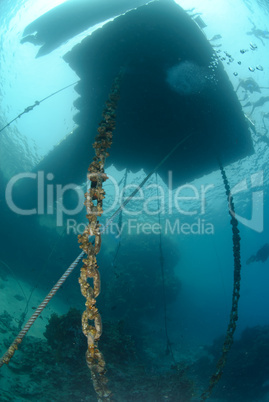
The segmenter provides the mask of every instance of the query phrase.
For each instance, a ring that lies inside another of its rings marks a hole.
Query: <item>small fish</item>
[[[238,61],[238,65],[241,65],[242,64],[241,61]]]
[[[255,68],[251,67],[249,67],[249,71],[254,72],[255,70]]]
[[[248,50],[246,49],[241,49],[240,52],[242,54],[246,53]]]
[[[250,129],[252,129],[255,134],[257,134],[254,122],[250,119],[250,117],[245,114],[244,114],[246,121]]]
[[[260,71],[263,71],[264,69],[261,65],[257,65],[259,66],[256,66],[256,69]]]
[[[229,58],[233,57],[226,51],[224,52],[228,58]]]
[[[257,49],[257,45],[252,43],[253,42],[250,42],[250,46],[251,50],[256,50]]]
[[[187,12],[193,12],[195,9],[195,7],[194,7],[191,9],[184,10]]]
[[[211,41],[217,40],[222,38],[223,37],[219,34],[214,35],[211,39],[208,40]]]

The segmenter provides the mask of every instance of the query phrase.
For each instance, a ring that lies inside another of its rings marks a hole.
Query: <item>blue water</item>
[[[164,189],[164,213],[159,216],[163,225],[178,221],[175,232],[168,226],[167,234],[148,235],[145,223],[158,225],[158,214],[138,213],[148,199],[147,208],[155,212],[158,208],[154,174],[143,190],[143,200],[132,200],[127,209],[135,216],[134,228],[128,227],[128,212],[123,213],[123,231],[105,234],[98,262],[102,277],[102,291],[99,302],[104,320],[114,324],[123,322],[136,347],[136,358],[126,347],[126,360],[119,350],[127,338],[120,337],[120,330],[110,329],[114,335],[103,335],[108,342],[119,343],[117,353],[108,348],[107,356],[121,355],[120,363],[115,360],[113,377],[117,385],[133,375],[134,382],[142,381],[134,367],[142,367],[149,376],[160,374],[165,378],[173,361],[164,353],[167,341],[164,328],[164,302],[162,290],[159,242],[163,242],[167,308],[167,328],[175,359],[187,363],[193,378],[197,380],[194,396],[175,400],[171,389],[147,400],[147,384],[141,394],[132,392],[133,401],[195,400],[208,384],[208,380],[214,369],[207,360],[204,367],[202,358],[207,356],[207,349],[217,338],[225,335],[230,316],[233,280],[233,256],[232,231],[225,192],[220,172],[214,172],[190,183],[192,189],[183,196],[192,196],[194,187],[201,197],[201,186],[211,186],[203,205],[200,199],[181,201],[180,208],[189,214],[179,213],[175,206],[169,211],[169,197],[175,198],[175,190],[169,193],[167,186],[157,179]],[[230,353],[228,372],[209,400],[223,402],[251,401],[264,402],[269,400],[267,385],[269,378],[268,356],[269,260],[246,265],[246,260],[257,252],[269,240],[268,191],[269,125],[268,102],[263,103],[252,111],[252,104],[269,95],[268,57],[269,43],[269,6],[267,1],[219,0],[218,5],[212,0],[177,0],[178,4],[191,13],[200,13],[207,27],[203,30],[208,40],[218,33],[222,38],[210,42],[223,58],[224,67],[235,90],[241,80],[252,78],[262,88],[260,93],[247,91],[241,86],[237,92],[245,113],[256,127],[251,132],[255,153],[225,168],[231,189],[235,190],[234,199],[241,239],[241,293],[234,349]],[[38,218],[39,231],[32,233],[32,221],[19,217],[8,222],[8,214],[2,214],[0,261],[0,285],[3,309],[0,313],[0,350],[2,355],[15,336],[20,315],[26,310],[25,320],[79,253],[76,237],[85,221],[85,211],[81,208],[67,227],[58,226],[60,200]],[[0,2],[0,104],[1,108],[0,129],[30,106],[54,92],[79,79],[61,57],[92,30],[84,32],[43,58],[35,58],[38,49],[30,44],[20,45],[23,29],[36,18],[63,1],[25,0],[17,1]],[[16,175],[32,171],[43,158],[76,127],[73,118],[77,112],[73,103],[78,97],[73,86],[49,99],[17,120],[0,133],[0,156],[2,208],[9,211],[10,204],[4,194],[7,185]],[[31,376],[29,368],[36,359],[31,357],[27,365],[23,353],[8,367],[0,368],[0,401],[55,400],[95,400],[94,392],[87,396],[87,387],[76,380],[74,384],[77,394],[71,395],[62,378],[72,376],[72,365],[63,361],[58,349],[54,372],[49,362],[40,365]],[[66,314],[71,306],[83,311],[85,301],[80,295],[77,272],[67,282],[53,307],[49,307],[43,323],[39,320],[35,325],[41,328],[31,335],[46,342],[43,334],[51,313]],[[111,178],[106,187],[106,208],[105,219],[109,218],[118,205],[113,205],[116,183],[123,179],[124,172],[111,167],[107,172]],[[127,184],[140,183],[146,175],[141,169],[138,173],[128,172]],[[20,286],[27,288],[28,305],[23,297],[19,310],[14,303],[14,294],[21,294]],[[46,196],[61,183],[46,178],[44,190]],[[52,397],[52,389],[46,390],[47,384],[58,375],[62,386],[54,382],[53,389],[59,392],[57,398]],[[247,329],[253,330],[250,344],[241,337]],[[74,183],[84,191],[86,182],[83,177],[80,183]],[[29,341],[26,345],[28,355],[35,352]],[[31,242],[25,242],[23,232],[31,233]],[[18,287],[12,294],[8,281]],[[243,391],[247,383],[250,389],[248,397]],[[247,366],[251,372],[249,378],[244,370]],[[126,400],[124,391],[118,400]],[[16,381],[20,384],[17,388],[11,387]],[[230,63],[228,53],[235,60]],[[39,361],[45,357],[40,351]],[[39,369],[43,380],[39,383]],[[23,388],[24,374],[27,387]],[[212,352],[210,360],[217,358]],[[257,325],[261,334],[255,333]],[[189,229],[184,231],[184,222]],[[219,357],[222,346],[219,342]]]

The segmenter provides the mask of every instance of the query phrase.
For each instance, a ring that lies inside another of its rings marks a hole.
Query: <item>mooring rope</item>
[[[234,277],[232,301],[232,305],[230,315],[230,319],[227,330],[226,335],[223,346],[221,356],[217,363],[217,367],[215,373],[211,376],[209,386],[206,391],[205,390],[201,396],[201,401],[205,401],[208,397],[209,398],[214,388],[221,378],[223,373],[223,370],[225,366],[228,354],[232,346],[234,333],[236,329],[236,323],[238,319],[238,306],[240,295],[241,267],[240,244],[241,239],[239,234],[238,223],[237,219],[235,217],[235,211],[233,199],[227,177],[223,167],[221,163],[219,162],[220,169],[224,184],[229,207],[229,213],[231,217],[231,221],[233,236],[233,245],[234,267]]]
[[[35,101],[35,103],[25,108],[25,110],[18,115],[8,123],[2,128],[0,129],[0,133],[13,123],[15,121],[25,114],[30,112],[31,111],[37,106],[38,106],[43,102],[51,97],[68,88],[77,84],[80,81],[77,81],[73,83],[68,85],[53,93],[47,96],[41,100],[39,101]]]
[[[8,364],[10,360],[13,356],[15,352],[18,348],[18,346],[22,341],[22,340],[29,330],[30,328],[41,313],[55,294],[75,268],[82,259],[84,255],[84,252],[81,252],[80,254],[69,267],[58,281],[54,286],[46,297],[38,307],[22,329],[17,336],[7,351],[0,360],[0,367],[4,365],[4,364]]]

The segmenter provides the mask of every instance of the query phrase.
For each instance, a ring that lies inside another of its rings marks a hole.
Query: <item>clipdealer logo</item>
[[[175,213],[182,216],[201,216],[205,215],[207,194],[215,185],[201,185],[199,188],[191,184],[185,184],[173,190],[172,174],[171,170],[168,174],[168,187],[155,184],[148,184],[142,187],[134,183],[128,184],[121,189],[117,181],[113,176],[109,175],[110,181],[113,187],[110,199],[104,211],[104,215],[109,215],[125,201],[129,199],[129,194],[138,189],[137,194],[130,199],[135,203],[135,208],[129,204],[122,207],[123,213],[127,216],[137,216],[141,215],[154,216],[159,214],[163,215],[167,214],[171,216]],[[59,184],[53,184],[54,176],[52,173],[45,174],[42,170],[36,173],[21,173],[16,175],[8,182],[5,193],[6,202],[9,208],[15,213],[21,215],[56,215],[56,226],[62,226],[64,221],[64,217],[74,216],[80,213],[84,208],[84,191],[83,187],[72,183],[63,186]],[[27,207],[22,208],[15,196],[15,186],[19,185],[22,190],[24,185],[27,189],[29,182],[33,185],[37,198],[37,204],[33,209],[30,199]],[[68,199],[68,192],[73,193],[71,197],[76,198],[76,204],[73,209],[65,207],[64,198]],[[155,203],[159,199],[159,207],[157,211]]]
[[[129,184],[120,190],[117,180],[109,174],[110,181],[113,185],[112,196],[104,213],[107,217],[128,198],[128,194],[138,187],[139,191],[131,200],[136,203],[136,209],[131,206],[124,206],[122,210],[126,217],[136,217],[145,215],[149,217],[159,214],[163,216],[183,216],[196,218],[195,226],[198,221],[201,228],[208,223],[203,219],[206,212],[206,204],[208,193],[214,188],[214,184],[202,185],[199,188],[191,184],[185,184],[173,190],[172,175],[171,170],[168,174],[168,187],[155,184],[149,184],[142,188],[134,184]],[[73,217],[83,211],[84,207],[84,191],[83,187],[72,183],[63,185],[53,183],[54,177],[52,173],[45,174],[42,170],[36,173],[20,173],[11,178],[6,187],[5,194],[6,203],[13,212],[20,215],[56,215],[56,226],[63,226],[65,217]],[[251,191],[251,218],[248,219],[233,212],[230,207],[231,212],[237,220],[245,226],[257,232],[262,233],[264,226],[264,193],[263,189],[264,181],[264,175],[262,170],[250,176],[250,180],[244,179],[234,186],[231,191],[231,196]],[[32,181],[37,195],[37,204],[35,208],[23,208],[15,201],[14,192],[14,187],[18,184],[23,188],[25,181]],[[68,199],[68,191],[76,201],[72,208],[67,208],[64,199]],[[184,222],[180,220],[180,226],[185,230]],[[159,209],[156,211],[156,205],[157,198],[159,201]],[[70,221],[70,228],[74,223],[74,219]],[[156,191],[159,195],[152,196]],[[201,229],[201,232],[206,232]]]
[[[5,199],[8,206],[14,213],[25,216],[36,215],[54,215],[56,209],[56,222],[57,226],[63,226],[63,215],[70,216],[75,215],[81,212],[84,206],[84,192],[82,187],[72,183],[63,186],[59,184],[49,184],[54,179],[54,175],[51,172],[45,175],[43,171],[39,171],[38,173],[21,173],[16,175],[10,179],[6,187],[5,194]],[[22,184],[25,179],[34,180],[36,185],[37,201],[36,208],[28,208],[30,209],[22,208],[16,204],[13,196],[14,186],[18,183]],[[77,196],[77,205],[72,209],[65,207],[63,200],[68,191],[73,191]]]

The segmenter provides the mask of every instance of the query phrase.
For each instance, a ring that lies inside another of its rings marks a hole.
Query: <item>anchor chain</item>
[[[88,178],[91,184],[89,190],[85,194],[85,200],[84,204],[86,207],[88,223],[83,234],[78,236],[78,240],[81,244],[80,247],[88,256],[83,260],[83,264],[79,280],[82,295],[86,298],[86,309],[82,316],[82,329],[84,334],[87,338],[88,346],[86,354],[86,361],[91,373],[94,388],[98,396],[98,401],[110,401],[111,393],[107,386],[105,362],[103,356],[98,347],[98,342],[102,333],[102,322],[100,314],[96,305],[96,299],[100,293],[100,276],[96,256],[99,252],[101,247],[101,238],[100,225],[97,217],[101,216],[103,212],[102,204],[105,197],[105,192],[102,185],[108,178],[104,171],[104,167],[106,159],[109,154],[107,150],[112,145],[112,133],[115,128],[116,109],[119,98],[120,81],[122,74],[121,72],[115,79],[105,108],[103,112],[103,119],[99,124],[98,133],[96,137],[93,146],[95,153],[93,160],[88,169]],[[89,236],[94,236],[94,240],[89,242]],[[88,281],[91,277],[92,286]],[[89,324],[93,320],[93,325]]]
[[[241,267],[240,244],[241,238],[239,234],[238,223],[237,219],[235,217],[235,211],[233,199],[227,177],[223,167],[221,163],[219,162],[221,173],[223,180],[224,184],[229,207],[229,213],[231,217],[231,221],[233,236],[232,238],[233,242],[234,270],[234,277],[232,301],[232,305],[230,315],[230,319],[227,330],[222,350],[222,354],[218,361],[215,373],[212,375],[208,389],[203,393],[201,397],[201,401],[205,401],[211,394],[214,387],[218,383],[222,376],[224,367],[226,363],[227,356],[232,346],[233,342],[233,336],[236,329],[236,323],[238,319],[238,306],[240,295]]]

